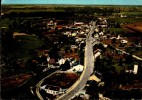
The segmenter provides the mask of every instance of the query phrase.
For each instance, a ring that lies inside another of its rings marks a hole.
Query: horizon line
[[[26,3],[24,4],[16,3],[18,4],[11,3],[7,4],[9,3],[5,3],[0,5],[68,5],[75,6],[73,5],[86,6],[90,6],[88,5],[95,6],[142,6],[141,4],[137,5],[127,4],[34,4],[36,3],[30,4]]]

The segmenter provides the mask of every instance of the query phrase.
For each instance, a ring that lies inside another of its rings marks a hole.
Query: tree
[[[113,38],[111,42],[112,44],[116,44],[116,38]]]
[[[122,67],[123,62],[122,58],[121,60],[120,58],[118,62],[120,67],[121,65]]]
[[[60,66],[62,70],[66,70],[65,71],[69,69],[70,69],[70,63],[67,59],[65,62],[65,63]]]
[[[117,22],[115,22],[115,26],[116,28],[120,28],[120,24]]]
[[[133,62],[133,58],[131,54],[130,55],[126,55],[125,60],[126,63],[128,64],[132,64]]]
[[[70,69],[70,62],[67,60],[66,60],[64,65],[66,66],[66,69]]]
[[[92,80],[89,86],[86,91],[90,96],[90,100],[92,100],[99,99],[98,90],[98,84],[93,80]]]
[[[58,50],[59,52],[58,45],[56,44],[54,44],[53,47],[49,52],[49,56],[50,58],[54,58],[56,62],[57,60],[58,62],[59,55]]]
[[[84,51],[80,51],[79,54],[80,60],[80,64],[83,65],[84,65]]]
[[[5,33],[6,44],[7,43],[10,47],[12,42],[13,44],[13,31],[9,30]]]
[[[106,48],[102,45],[104,44],[98,44],[98,48],[105,52],[106,50]]]

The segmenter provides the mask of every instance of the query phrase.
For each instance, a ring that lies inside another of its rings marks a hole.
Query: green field
[[[121,23],[125,23],[123,24],[127,23],[140,22],[142,22],[142,18],[112,18],[108,19],[108,21]]]
[[[38,37],[30,35],[26,35],[28,36],[19,36],[15,38],[16,44],[15,42],[14,49],[15,47],[14,51],[8,52],[8,59],[13,61],[17,59],[22,59],[26,60],[31,57],[32,57],[36,49],[44,44],[42,40],[38,39]]]

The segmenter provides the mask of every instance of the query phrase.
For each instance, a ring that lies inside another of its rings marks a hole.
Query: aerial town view
[[[115,4],[111,3],[112,0],[107,0],[111,2],[103,3],[98,3],[99,1],[95,4],[92,0],[89,1],[85,0],[81,3],[77,2],[73,3],[70,1],[61,0],[63,3],[52,2],[49,0],[46,4],[41,0],[35,0],[36,1],[42,1],[42,3],[37,2],[33,3],[34,0],[22,0],[21,4],[19,0],[12,1],[8,0],[3,0],[1,7],[1,34],[0,38],[1,42],[0,47],[1,52],[0,56],[1,82],[1,100],[138,100],[142,99],[142,0],[129,0],[128,4],[118,2]]]

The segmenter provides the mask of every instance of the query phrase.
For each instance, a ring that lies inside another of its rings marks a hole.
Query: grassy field
[[[60,10],[48,9],[34,9],[36,10],[30,9],[22,9],[24,10],[20,9],[12,9],[7,12],[8,13],[14,12],[18,13],[22,12],[26,13],[37,12],[64,12],[64,10]]]
[[[109,21],[121,23],[127,23],[140,22],[142,21],[142,18],[110,18]]]
[[[5,18],[1,20],[1,27],[7,27],[13,23],[15,21],[8,18]]]
[[[15,37],[16,44],[13,46],[15,47],[14,51],[9,52],[8,60],[9,59],[10,59],[14,61],[16,59],[21,59],[22,58],[23,60],[23,57],[25,61],[26,60],[30,57],[32,57],[36,49],[44,44],[42,40],[38,39],[38,37],[30,35],[26,35],[28,36],[20,36],[16,38]]]
[[[114,27],[110,28],[109,32],[110,30],[110,32],[121,33],[125,31],[123,28],[112,28]]]
[[[123,12],[118,13],[117,14],[121,15],[122,14],[134,15],[138,15],[142,14],[142,11],[138,11],[130,12],[125,12],[121,11]],[[116,14],[116,13],[115,13],[115,14]]]

